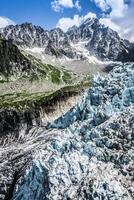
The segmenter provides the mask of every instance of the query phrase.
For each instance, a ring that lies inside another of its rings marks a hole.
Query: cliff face
[[[120,61],[125,62],[123,63],[128,62],[133,62],[134,60],[134,44],[131,44],[129,48],[127,48],[126,52],[125,50],[119,53],[118,58],[116,58]]]
[[[32,74],[34,68],[30,62],[20,51],[17,47],[10,42],[6,40],[0,39],[0,73],[1,77],[6,78],[7,78],[13,75],[19,76],[19,74],[24,74],[22,75],[28,74]]]
[[[41,121],[39,113],[39,109],[38,111],[36,110],[27,111],[23,112],[11,109],[0,109],[0,141],[2,138],[2,142],[4,138],[11,134],[14,138],[18,138],[21,131],[24,131],[25,135],[33,126],[37,126],[41,125]],[[0,142],[1,144],[3,143],[1,142]]]
[[[44,29],[38,26],[35,26],[30,23],[25,23],[20,26],[21,25],[14,25],[16,26],[10,25],[8,26],[3,29],[0,30],[1,36],[1,37],[7,39],[5,40],[9,40],[15,44],[21,46],[25,47],[29,47],[36,46],[41,47],[47,44],[46,43],[46,42],[49,36],[49,35],[48,31],[44,31]]]
[[[93,55],[100,59],[105,60],[114,60],[112,61],[118,60],[118,56],[123,50],[125,55],[127,48],[131,47],[130,46],[130,42],[125,40],[121,39],[116,31],[113,30],[108,27],[106,27],[100,23],[98,19],[91,19],[89,18],[82,24],[78,27],[75,26],[69,29],[67,33],[71,42],[75,43],[73,44],[81,43],[81,41],[85,42],[85,48],[88,50],[89,54],[89,55]]]
[[[52,116],[55,112],[55,117],[53,116],[52,118],[56,119],[56,116],[58,116],[58,111],[62,113],[63,112],[65,112],[63,108],[60,105],[64,106],[65,102],[68,101],[68,107],[70,108],[71,101],[71,97],[73,97],[77,96],[81,94],[84,86],[80,85],[82,86],[77,85],[76,87],[72,86],[67,86],[60,89],[47,95],[48,94],[32,94],[27,97],[25,93],[24,97],[20,95],[22,94],[18,94],[18,100],[13,94],[13,99],[11,93],[8,97],[1,99],[0,104],[0,137],[3,142],[3,138],[8,137],[8,135],[12,135],[15,139],[19,138],[19,134],[21,131],[25,134],[27,134],[29,130],[33,127],[38,127],[42,126],[46,127],[48,120],[48,116]],[[65,111],[66,109],[66,104],[65,106]],[[75,103],[76,102],[72,103],[74,105]]]

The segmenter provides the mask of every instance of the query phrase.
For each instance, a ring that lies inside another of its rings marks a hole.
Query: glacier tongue
[[[60,200],[98,200],[102,199],[107,200],[132,200],[134,196],[134,115],[134,64],[129,63],[120,65],[113,70],[107,77],[103,78],[98,75],[94,79],[91,87],[85,94],[80,102],[63,116],[59,118],[52,123],[48,124],[48,130],[34,130],[34,134],[32,134],[32,129],[24,142],[13,146],[12,150],[22,154],[25,159],[28,157],[30,163],[26,165],[25,162],[20,160],[25,165],[26,171],[22,173],[22,174],[15,186],[13,195],[13,199],[18,200],[39,200],[43,199]],[[4,180],[7,175],[3,173]],[[10,178],[11,174],[11,170],[8,175]]]
[[[124,65],[120,65],[114,69],[111,73],[109,73],[108,77],[104,78],[98,75],[94,77],[92,84],[92,88],[87,91],[84,96],[81,102],[79,103],[73,108],[63,116],[62,116],[52,123],[48,125],[48,127],[55,128],[64,128],[68,126],[76,120],[81,122],[87,120],[91,127],[92,128],[102,123],[111,117],[114,113],[122,111],[125,107],[129,106],[134,103],[134,64],[126,64]]]

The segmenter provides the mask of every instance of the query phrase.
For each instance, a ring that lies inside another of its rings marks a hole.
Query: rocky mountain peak
[[[73,25],[73,26],[69,28],[67,32],[74,31],[78,29],[79,28],[75,25]]]
[[[49,32],[56,32],[60,33],[65,34],[63,30],[61,28],[57,27],[53,29]]]
[[[90,25],[90,26],[94,23],[99,23],[99,20],[96,18],[88,18],[81,24],[84,25]]]
[[[3,39],[10,40],[15,44],[21,47],[40,47],[44,46],[47,39],[48,39],[48,35],[47,31],[46,31],[42,28],[40,26],[36,26],[31,23],[24,23],[20,25],[18,25],[18,24],[14,26],[12,25],[6,27],[0,31],[1,32],[1,36]]]
[[[66,33],[58,27],[54,29],[49,31],[45,30],[39,26],[36,26],[31,23],[26,23],[19,25],[14,25],[16,26],[10,25],[3,29],[0,29],[1,38],[13,41],[13,43],[22,48],[32,48],[36,47],[40,48],[44,48],[44,52],[48,54],[50,51],[53,56],[52,46],[55,50],[53,51],[60,52],[61,57],[65,55],[70,58],[74,58],[79,57],[75,55],[77,55],[81,54],[80,57],[84,58],[85,57],[84,52],[86,52],[86,58],[89,56],[94,56],[101,60],[120,60],[120,58],[124,57],[128,60],[128,55],[129,49],[131,45],[129,41],[124,40],[120,38],[117,32],[101,24],[97,18],[87,18],[79,27],[75,26],[68,29]],[[131,60],[134,60],[133,54],[131,52]],[[56,53],[57,56],[60,53]],[[78,46],[78,48],[74,47]],[[71,56],[74,55],[75,57]],[[133,52],[133,50],[130,51]]]

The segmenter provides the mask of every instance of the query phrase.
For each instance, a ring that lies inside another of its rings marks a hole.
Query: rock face
[[[59,118],[52,123],[48,124],[47,130],[42,127],[37,127],[32,129],[21,137],[22,133],[20,131],[20,136],[15,138],[10,137],[10,133],[0,149],[1,156],[0,171],[1,178],[0,181],[0,198],[5,200],[5,195],[14,200],[37,200],[41,199],[62,200],[77,200],[110,199],[115,200],[119,199],[124,200],[133,200],[134,196],[134,167],[134,148],[133,150],[134,141],[134,64],[123,64],[118,66],[105,78],[98,76],[94,78],[92,87],[85,94],[80,102],[63,116]]]
[[[43,48],[45,54],[54,55],[57,57],[65,56],[69,58],[76,59],[86,59],[91,56],[94,56],[102,60],[110,60],[117,61],[115,60],[128,61],[134,61],[134,57],[132,51],[131,45],[129,41],[124,40],[119,37],[118,33],[105,26],[100,23],[98,19],[95,18],[91,19],[89,18],[82,24],[78,27],[74,26],[65,33],[59,28],[56,28],[50,31],[47,31],[38,26],[35,26],[30,23],[26,23],[19,25],[14,25],[16,26],[10,25],[5,28],[0,30],[1,37],[11,41],[15,44],[21,47],[26,48],[35,48],[33,47]]]
[[[10,42],[2,39],[0,39],[0,72],[1,76],[3,76],[7,77],[15,73],[20,73],[26,71],[30,73],[30,69],[32,72],[32,68],[29,61],[25,57],[19,50],[17,47]]]
[[[3,29],[1,29],[1,37],[7,40],[9,40],[13,42],[14,44],[25,47],[33,47],[33,46],[37,47],[41,47],[45,45],[46,45],[46,41],[48,40],[49,33],[40,27],[39,26],[35,26],[30,23],[24,23],[24,24],[13,26],[14,25],[10,25]]]
[[[7,137],[8,134],[10,134],[14,137],[18,137],[21,130],[25,131],[23,132],[28,132],[33,126],[37,126],[37,125],[41,124],[39,110],[35,109],[28,111],[23,111],[23,112],[11,109],[0,109],[0,128],[1,132],[0,133],[0,137],[2,140]],[[1,144],[2,146],[2,143]]]
[[[61,56],[65,55],[69,57],[72,57],[72,54],[74,54],[71,49],[71,47],[67,36],[61,29],[57,28],[53,30],[49,31],[45,31],[45,30],[38,26],[35,26],[30,23],[25,23],[23,24],[14,26],[12,25],[8,26],[0,31],[1,35],[1,38],[12,41],[14,44],[20,46],[18,47],[27,48],[35,48],[33,47],[43,48],[45,53],[50,55]]]
[[[12,42],[4,39],[0,39],[0,81],[6,81],[13,80],[26,77],[31,77],[42,74],[41,75],[43,76],[46,73],[37,68],[38,67],[33,63],[32,63],[30,59],[29,59],[24,55],[21,52],[16,45],[12,44]]]
[[[117,59],[120,61],[125,62],[130,62],[128,61],[133,62],[134,52],[134,44],[131,44],[127,51],[127,53],[124,49],[122,52],[120,52]]]
[[[70,40],[76,43],[80,41],[85,41],[87,42],[85,47],[86,47],[91,54],[96,56],[99,58],[103,59],[116,60],[119,53],[126,49],[127,47],[127,43],[119,37],[118,33],[109,28],[101,24],[100,23],[98,19],[88,19],[79,27],[72,27],[67,33],[69,36]]]

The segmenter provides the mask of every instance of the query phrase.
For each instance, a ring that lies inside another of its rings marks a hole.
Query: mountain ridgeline
[[[30,23],[26,23],[19,25],[10,25],[4,28],[5,29],[0,29],[0,34],[1,38],[12,41],[16,45],[22,48],[35,48],[33,47],[43,48],[44,54],[53,55],[59,57],[65,56],[72,59],[86,59],[85,54],[77,48],[74,47],[78,46],[83,47],[89,54],[89,56],[94,56],[101,60],[124,61],[122,62],[129,61],[134,61],[134,45],[127,40],[121,39],[118,33],[107,27],[101,24],[98,19],[94,18],[93,19],[89,18],[83,23],[79,27],[75,26],[71,27],[65,34],[59,27],[49,31],[45,30],[39,26],[35,26]]]

